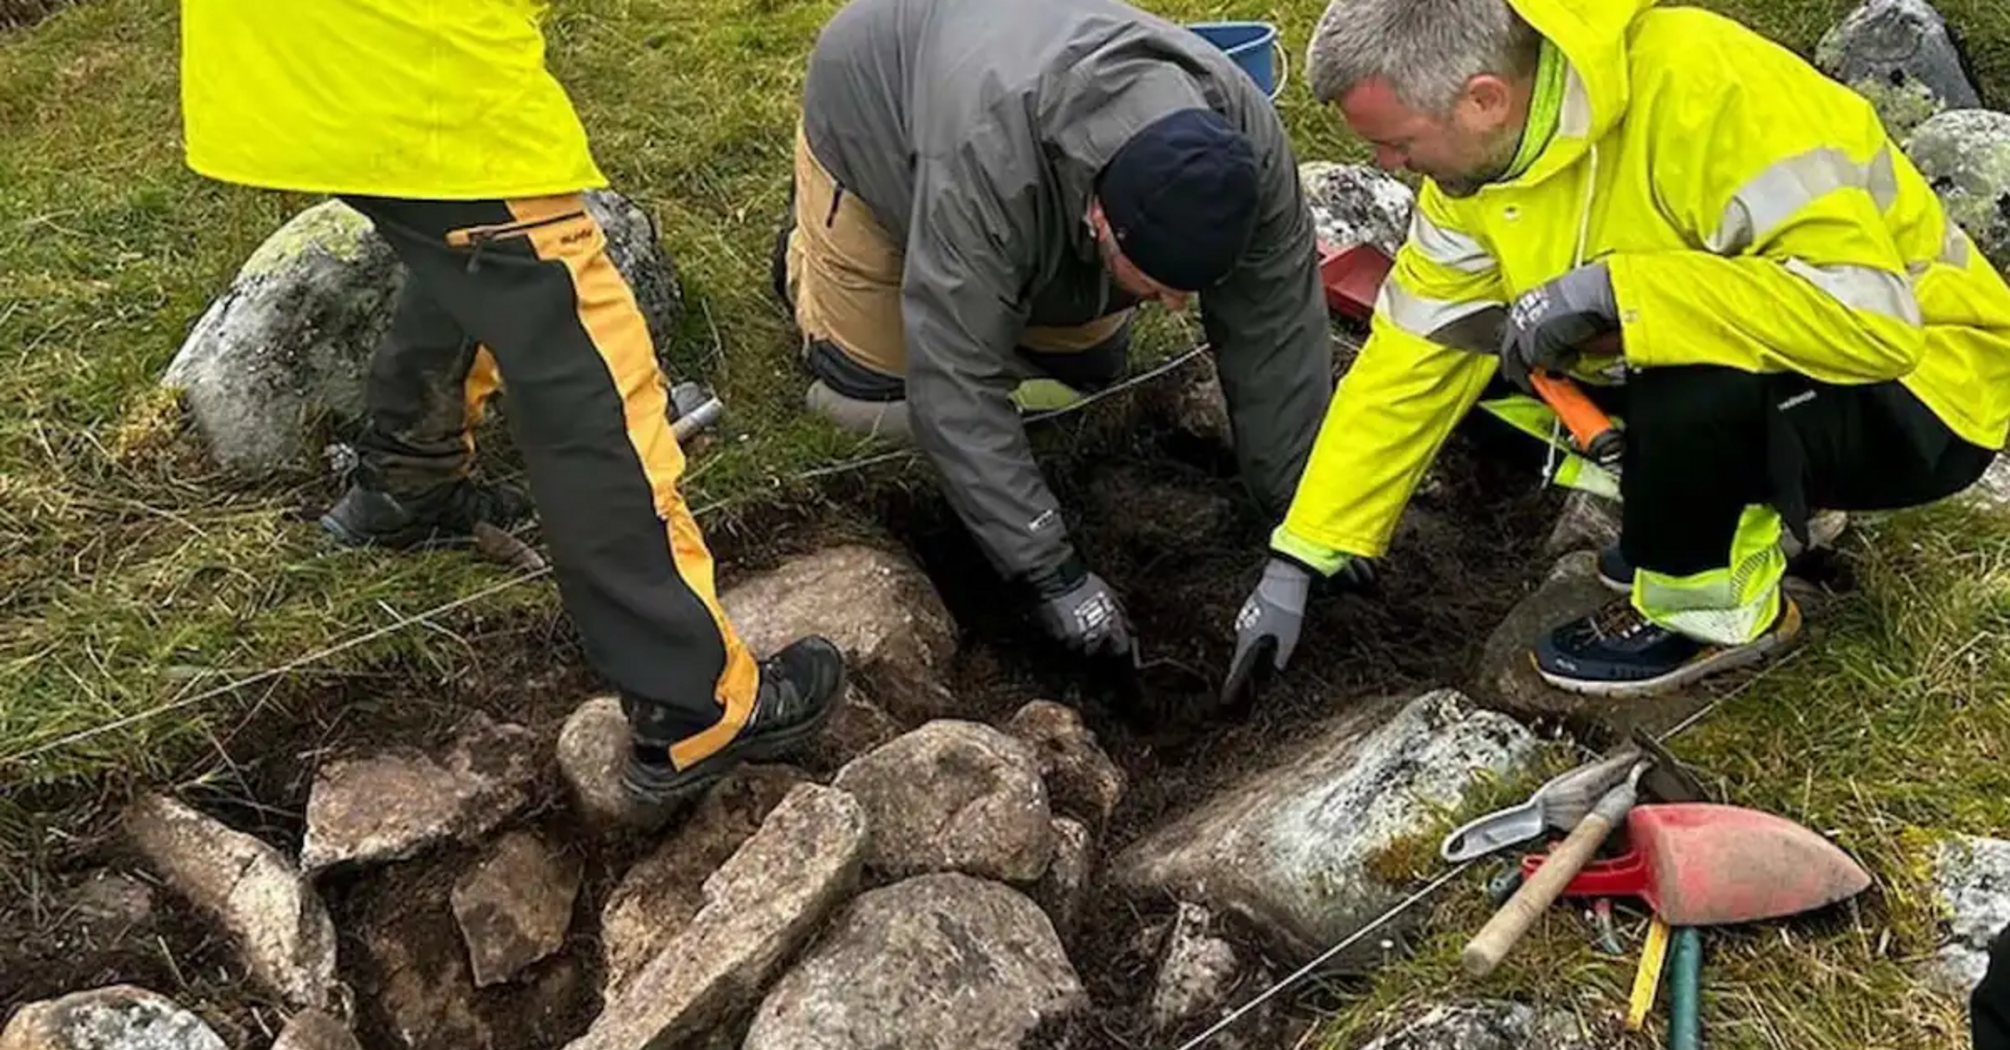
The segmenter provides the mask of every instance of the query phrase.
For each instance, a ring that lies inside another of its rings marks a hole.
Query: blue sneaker
[[[1556,628],[1537,643],[1531,657],[1540,676],[1555,688],[1578,694],[1616,698],[1651,696],[1684,686],[1709,675],[1758,662],[1797,639],[1803,625],[1800,611],[1791,598],[1783,597],[1781,613],[1772,625],[1754,641],[1733,646],[1701,641],[1653,623],[1625,600],[1615,601],[1599,611]]]

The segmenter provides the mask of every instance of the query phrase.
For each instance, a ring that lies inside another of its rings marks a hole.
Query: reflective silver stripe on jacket
[[[1923,319],[1909,278],[1871,267],[1844,264],[1817,266],[1792,257],[1783,263],[1787,269],[1818,287],[1834,299],[1853,309],[1876,313],[1913,326],[1921,326]]]
[[[1436,265],[1467,274],[1481,274],[1497,269],[1498,262],[1477,240],[1461,232],[1441,227],[1430,221],[1420,207],[1413,210],[1409,234],[1410,240],[1427,260]]]
[[[1726,206],[1718,227],[1704,241],[1715,254],[1739,254],[1762,240],[1799,211],[1827,194],[1850,188],[1866,190],[1881,211],[1890,208],[1897,198],[1896,175],[1889,147],[1882,147],[1868,164],[1859,165],[1840,149],[1824,146],[1774,163],[1742,187]]]

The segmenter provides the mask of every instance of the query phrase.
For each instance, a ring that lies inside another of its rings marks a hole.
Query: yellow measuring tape
[[[1653,919],[1643,947],[1640,965],[1633,986],[1626,1026],[1628,1031],[1640,1031],[1653,1004],[1664,964],[1670,933],[1669,925],[1657,914]]]

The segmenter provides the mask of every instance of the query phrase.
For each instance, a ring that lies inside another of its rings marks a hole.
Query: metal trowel
[[[1550,831],[1569,832],[1592,808],[1600,797],[1627,777],[1635,764],[1645,758],[1650,764],[1638,783],[1641,797],[1660,802],[1702,801],[1708,799],[1699,782],[1660,744],[1644,730],[1636,729],[1628,743],[1599,759],[1550,779],[1525,802],[1483,816],[1453,831],[1441,845],[1441,856],[1449,863],[1462,863],[1541,838]]]

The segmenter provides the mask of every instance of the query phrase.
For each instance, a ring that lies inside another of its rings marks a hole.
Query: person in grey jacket
[[[1233,421],[1239,464],[1248,487],[1273,519],[1286,508],[1333,389],[1329,333],[1312,225],[1289,139],[1269,98],[1225,54],[1192,31],[1115,0],[851,0],[822,30],[809,61],[797,138],[791,215],[776,245],[774,283],[803,336],[811,409],[847,427],[914,443],[938,468],[947,497],[1000,574],[1029,585],[1048,633],[1082,653],[1128,654],[1131,631],[1117,596],[1079,557],[1031,452],[1014,394],[1024,380],[1045,376],[1088,390],[1114,382],[1126,365],[1130,313],[1144,300],[1179,309],[1196,296]]]

